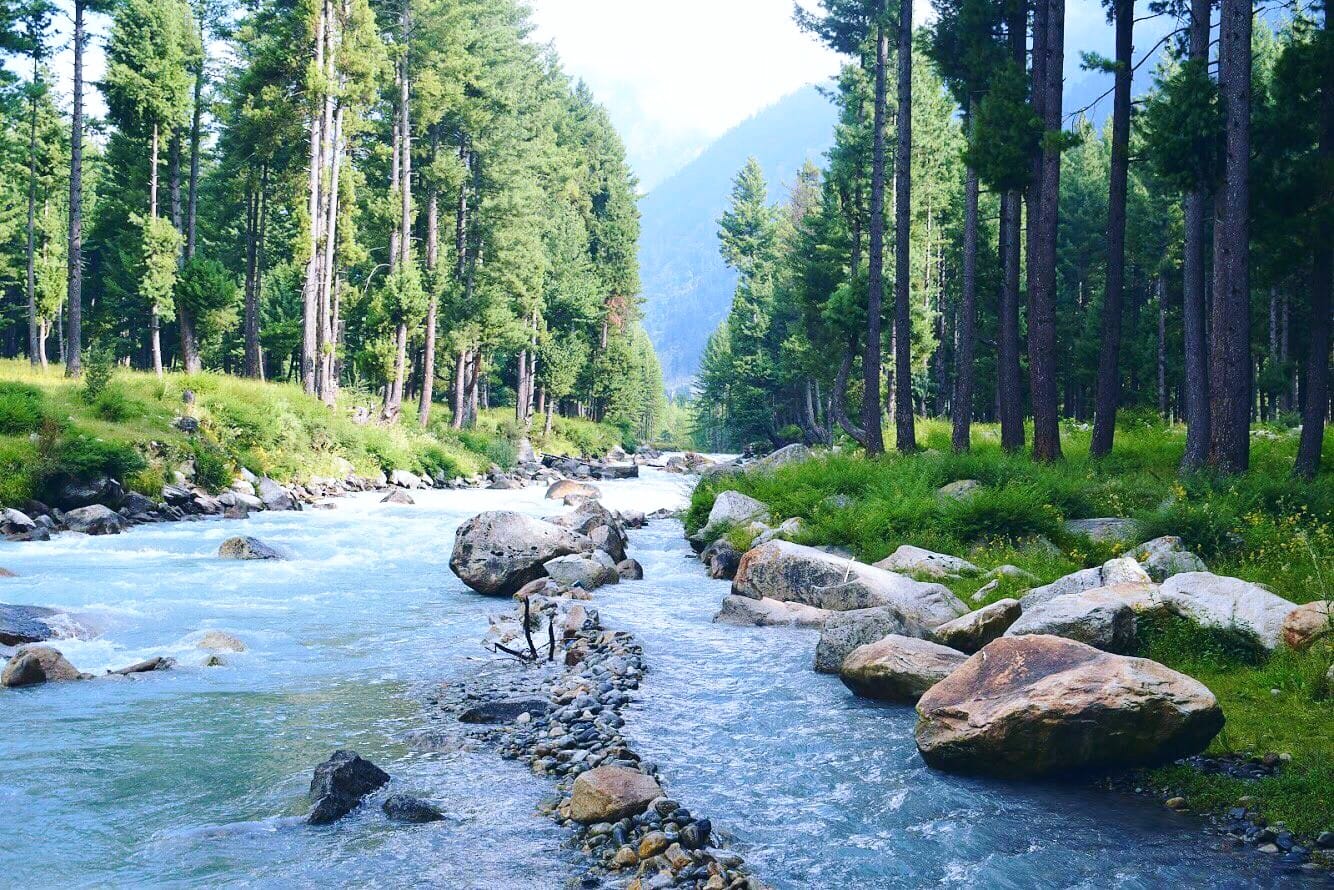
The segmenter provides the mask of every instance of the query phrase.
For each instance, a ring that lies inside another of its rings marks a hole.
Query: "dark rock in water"
[[[6,665],[0,677],[0,686],[11,687],[19,687],[39,684],[52,681],[62,681],[87,679],[91,676],[81,673],[57,650],[49,646],[34,645],[21,648]]]
[[[119,512],[128,518],[139,518],[148,516],[157,511],[157,505],[154,501],[142,494],[133,491],[126,494]]]
[[[636,560],[631,558],[622,561],[616,566],[619,576],[624,580],[642,580],[644,576],[643,566]]]
[[[308,824],[319,825],[329,824],[341,818],[357,806],[364,797],[390,781],[390,775],[353,751],[340,750],[315,768],[310,788],[310,798],[314,802],[307,819]]]
[[[525,712],[537,716],[546,714],[550,709],[550,703],[544,699],[526,698],[524,699],[496,700],[477,705],[462,712],[459,717],[460,722],[474,724],[508,723],[513,721]]]
[[[709,819],[705,818],[685,826],[680,833],[680,844],[687,849],[699,849],[708,845],[711,832],[711,823]]]
[[[726,538],[713,542],[701,554],[701,560],[707,566],[709,576],[715,579],[732,580],[735,576],[740,563],[741,556]]]
[[[381,499],[380,503],[400,505],[413,505],[416,503],[411,496],[401,489],[395,489]]]
[[[284,558],[278,551],[255,538],[247,536],[237,536],[225,540],[219,547],[218,556],[223,559],[244,560],[278,560]]]
[[[57,610],[46,607],[0,604],[0,645],[15,646],[47,640],[56,635],[47,619],[60,614]]]
[[[103,504],[93,504],[88,506],[72,510],[65,514],[65,523],[69,530],[95,536],[121,533],[126,525],[125,519]]]
[[[90,481],[75,480],[66,484],[59,489],[55,503],[61,508],[67,510],[98,504],[115,509],[120,506],[125,496],[124,490],[120,483],[108,477],[101,477]]]
[[[426,823],[444,820],[444,813],[432,804],[421,799],[402,794],[395,794],[390,796],[383,802],[382,809],[388,818],[395,821],[414,823]]]
[[[109,674],[125,676],[133,674],[168,670],[176,664],[175,659],[164,657],[154,657],[116,670],[108,671]]]

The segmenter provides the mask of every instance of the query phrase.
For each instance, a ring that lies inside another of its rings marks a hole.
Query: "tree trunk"
[[[888,36],[881,25],[877,30],[874,96],[873,141],[867,312],[867,340],[865,346],[863,375],[864,383],[862,422],[865,431],[863,444],[868,455],[875,456],[884,452],[881,418],[880,387],[881,365],[881,321],[883,297],[884,218],[886,79]]]
[[[1246,471],[1249,460],[1249,426],[1251,406],[1249,254],[1249,181],[1252,6],[1244,0],[1223,0],[1220,8],[1219,89],[1225,113],[1224,177],[1216,208],[1210,387],[1211,424],[1208,463],[1225,474]]]
[[[339,184],[341,173],[344,107],[339,101],[332,118],[328,152],[329,158],[328,186],[324,195],[325,215],[323,226],[323,238],[322,265],[319,288],[319,311],[317,388],[324,402],[331,407],[336,403],[338,384],[335,363],[337,340],[337,313],[334,307],[336,283],[337,223],[341,197]]]
[[[1167,384],[1166,295],[1165,279],[1160,276],[1156,282],[1158,309],[1157,350],[1157,381],[1159,412],[1167,421],[1171,421],[1168,389]]]
[[[977,171],[969,165],[966,169],[963,246],[962,301],[956,326],[955,380],[952,401],[952,447],[957,452],[967,452],[970,448],[972,408],[975,379],[974,361],[976,310],[979,182]],[[973,104],[970,100],[965,127],[971,131],[972,109]]]
[[[1187,434],[1182,470],[1190,470],[1203,465],[1207,458],[1210,432],[1209,377],[1207,332],[1206,265],[1208,241],[1207,215],[1210,198],[1207,183],[1201,182],[1184,198],[1183,306],[1184,372],[1183,397]],[[1212,0],[1191,0],[1188,32],[1188,55],[1191,62],[1208,69]]]
[[[1101,338],[1096,386],[1094,422],[1090,453],[1095,457],[1105,456],[1112,450],[1120,391],[1119,359],[1121,335],[1121,311],[1124,287],[1128,168],[1134,13],[1134,0],[1114,0],[1116,71],[1115,75],[1108,204],[1106,281],[1101,323]]]
[[[159,146],[160,138],[159,127],[155,122],[152,128],[150,147],[149,208],[151,220],[156,220],[158,215]],[[155,302],[150,308],[150,347],[153,369],[160,379],[163,375],[160,328],[160,314]]]
[[[312,96],[311,118],[308,144],[309,162],[307,189],[307,223],[309,231],[307,246],[309,253],[303,289],[303,331],[300,361],[300,371],[304,392],[313,395],[316,391],[316,355],[319,325],[318,312],[321,266],[319,253],[322,224],[321,209],[321,178],[324,165],[323,156],[323,103],[318,96]],[[324,77],[329,2],[319,2],[315,21],[314,69]]]
[[[464,426],[466,387],[466,375],[468,363],[468,354],[466,350],[460,350],[456,356],[451,426],[454,429],[460,429]]]
[[[74,0],[73,67],[73,94],[70,148],[71,152],[68,215],[67,302],[66,375],[73,378],[81,373],[82,327],[82,180],[83,92],[84,0]]]
[[[1012,452],[1023,450],[1025,440],[1020,359],[1019,296],[1022,208],[1022,190],[1012,189],[1002,195],[998,246],[1002,267],[1002,284],[998,310],[997,375],[997,411],[1001,428],[1001,443],[1004,450]],[[1027,5],[1023,3],[1012,3],[1007,24],[1008,46],[1013,62],[1022,70],[1026,62]]]
[[[911,206],[912,116],[912,0],[899,0],[895,177],[895,320],[894,324],[895,362],[895,401],[896,447],[902,453],[916,452],[914,407],[912,395],[911,351],[911,275],[910,260],[912,211]]]
[[[186,373],[198,373],[203,369],[193,315],[190,307],[177,302],[176,309],[182,363]],[[169,148],[169,182],[172,224],[179,232],[183,226],[181,194],[181,137],[179,131],[173,131]]]
[[[424,428],[428,425],[434,389],[437,315],[438,309],[436,273],[438,264],[439,244],[439,212],[438,187],[433,179],[429,185],[426,206],[427,211],[426,250],[425,260],[428,273],[427,282],[430,292],[425,325],[425,338],[423,356],[423,378],[418,415],[418,424]],[[431,136],[431,157],[433,162],[438,151],[439,131],[433,130]]]
[[[1044,144],[1042,152],[1039,213],[1036,227],[1037,245],[1030,245],[1030,264],[1036,259],[1036,289],[1030,296],[1029,340],[1030,386],[1034,424],[1033,458],[1038,461],[1053,461],[1061,457],[1056,369],[1056,248],[1061,154],[1057,145]],[[1062,123],[1064,0],[1039,0],[1039,10],[1045,7],[1042,76],[1042,114],[1047,135],[1052,138],[1060,132]]]
[[[852,423],[847,413],[846,406],[846,391],[856,344],[855,339],[850,341],[844,352],[834,383],[834,392],[832,398],[832,409],[835,420],[844,431],[865,448],[866,432]]]
[[[184,254],[187,261],[195,255],[197,237],[197,218],[198,190],[200,171],[200,152],[202,133],[202,97],[206,74],[204,60],[201,59],[195,75],[192,115],[189,139],[189,164],[188,187]],[[199,37],[206,56],[208,45],[201,21]]]
[[[1331,308],[1331,289],[1334,285],[1334,229],[1327,212],[1319,223],[1321,235],[1317,240],[1313,264],[1313,280],[1310,292],[1311,308],[1308,349],[1303,390],[1302,427],[1295,471],[1302,478],[1313,479],[1320,468],[1325,422],[1329,407],[1329,364]],[[1321,88],[1321,117],[1319,153],[1324,160],[1326,169],[1334,165],[1334,69],[1326,63]],[[1323,25],[1326,41],[1332,36],[1329,4],[1324,10]]]
[[[29,173],[27,204],[26,257],[26,288],[28,323],[28,354],[31,365],[45,364],[39,357],[40,350],[36,301],[35,252],[35,214],[37,183],[36,157],[37,153],[37,118],[38,110],[37,91],[40,78],[37,50],[34,48],[33,81],[33,95],[30,102]]]
[[[243,322],[244,356],[243,373],[246,377],[257,378],[259,361],[258,336],[258,284],[256,271],[258,220],[258,196],[253,173],[246,179],[245,262]]]

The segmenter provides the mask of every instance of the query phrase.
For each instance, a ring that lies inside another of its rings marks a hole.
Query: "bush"
[[[37,451],[31,443],[25,440],[0,440],[0,505],[16,505],[35,496],[37,484],[35,471],[38,461]]]
[[[1059,517],[1056,509],[1046,502],[1039,491],[1029,486],[1016,485],[1005,488],[982,488],[967,498],[949,501],[943,505],[942,513],[946,525],[963,541],[977,541],[1001,538],[1015,540],[1041,535],[1050,536],[1058,534],[1060,529]]]
[[[1178,535],[1187,548],[1207,560],[1240,547],[1243,542],[1237,532],[1240,525],[1238,515],[1220,498],[1190,500],[1173,500],[1140,519],[1141,536],[1148,539],[1164,535]]]
[[[142,455],[131,445],[121,442],[100,439],[81,433],[73,433],[58,441],[52,454],[53,461],[47,473],[48,479],[61,478],[87,480],[105,476],[121,480],[146,468],[147,464]]]
[[[1251,631],[1236,627],[1221,627],[1203,626],[1182,617],[1143,615],[1138,618],[1138,655],[1188,672],[1206,670],[1223,670],[1241,665],[1254,667],[1265,664],[1269,652]]]
[[[193,457],[195,465],[195,482],[210,492],[222,491],[231,484],[233,477],[233,468],[231,460],[224,451],[215,445],[203,442],[194,442],[193,447]]]
[[[42,393],[35,387],[21,383],[3,382],[0,386],[0,435],[26,435],[39,431],[44,415]]]
[[[92,404],[107,387],[115,374],[115,356],[111,350],[98,345],[88,347],[84,360],[84,381],[82,394],[85,401]]]
[[[120,387],[113,385],[108,385],[93,399],[92,406],[96,414],[101,418],[110,422],[121,422],[144,415],[145,407],[142,403],[130,398]]]

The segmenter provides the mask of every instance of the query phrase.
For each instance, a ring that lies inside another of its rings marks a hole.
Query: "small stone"
[[[1278,846],[1271,842],[1259,845],[1256,849],[1259,852],[1267,854],[1277,854],[1279,850]]]
[[[1165,806],[1170,809],[1179,811],[1187,808],[1187,802],[1185,798],[1180,796],[1175,796],[1165,800]]]
[[[381,808],[389,819],[396,821],[420,824],[444,820],[444,813],[435,806],[424,800],[403,794],[394,794],[385,799]]]
[[[612,861],[612,867],[616,869],[630,868],[638,865],[640,859],[635,849],[628,845],[624,845],[619,848],[614,855]]]
[[[637,852],[641,860],[645,859],[663,852],[670,846],[670,842],[665,833],[661,831],[650,831],[640,841]]]
[[[667,849],[664,854],[666,858],[675,872],[679,872],[691,865],[693,861],[689,855],[684,851],[679,843],[672,843]]]

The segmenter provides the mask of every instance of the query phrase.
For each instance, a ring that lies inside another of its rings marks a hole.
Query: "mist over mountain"
[[[639,254],[646,329],[654,343],[669,391],[687,385],[697,370],[698,361],[709,336],[729,311],[736,275],[725,266],[718,252],[717,221],[725,207],[733,177],[751,154],[758,159],[770,183],[770,199],[775,202],[786,196],[787,188],[806,159],[821,163],[823,153],[831,146],[836,115],[835,107],[812,85],[790,95],[728,131],[691,162],[651,191],[639,204],[642,216]]]

